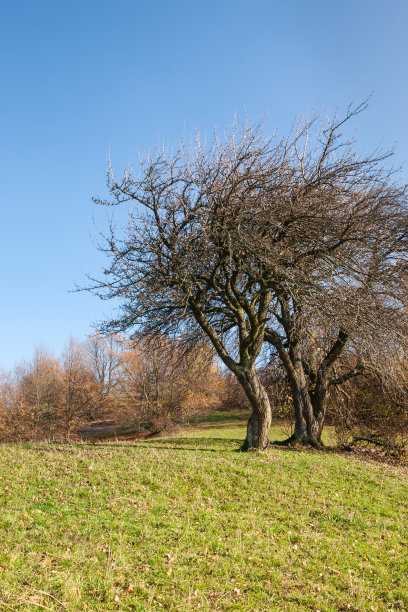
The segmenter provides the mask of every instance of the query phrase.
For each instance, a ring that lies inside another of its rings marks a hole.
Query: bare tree
[[[91,368],[87,347],[84,343],[80,343],[71,338],[65,347],[62,354],[61,391],[61,397],[58,414],[59,420],[59,425],[64,434],[65,438],[68,439],[72,428],[83,421],[92,420],[99,406],[100,399],[98,386]]]
[[[171,157],[159,152],[155,158],[144,160],[138,180],[128,173],[118,183],[110,172],[107,183],[114,203],[129,201],[136,206],[130,212],[128,226],[123,233],[112,227],[105,249],[111,258],[111,266],[105,270],[105,280],[93,286],[95,292],[105,298],[120,297],[123,301],[122,316],[106,325],[104,330],[123,331],[134,328],[146,335],[187,332],[193,337],[205,335],[211,342],[221,360],[237,377],[245,392],[254,411],[248,426],[246,448],[263,448],[267,446],[271,417],[269,399],[256,374],[256,360],[261,350],[271,295],[261,264],[257,272],[260,280],[254,278],[252,271],[256,263],[237,234],[233,210],[228,209],[235,190],[237,197],[257,183],[266,170],[269,158],[274,154],[271,141],[266,145],[260,140],[258,131],[246,128],[242,136],[236,130],[224,144],[217,138],[209,149],[204,150],[199,143],[190,151],[183,147]]]
[[[120,392],[123,404],[129,406],[128,417],[141,423],[148,429],[157,431],[176,422],[181,422],[190,417],[213,410],[221,405],[225,382],[214,359],[214,351],[207,345],[199,345],[186,348],[182,340],[160,335],[139,340],[136,344],[131,341],[124,343],[120,358],[121,363]]]
[[[345,123],[365,109],[364,105],[349,109],[345,117],[327,120],[325,124],[316,125],[316,118],[299,125],[295,138],[286,149],[287,171],[280,182],[268,187],[253,209],[244,232],[258,258],[271,273],[273,294],[265,337],[284,367],[291,390],[295,412],[295,431],[286,443],[304,443],[319,447],[330,389],[337,388],[352,378],[370,370],[378,373],[392,385],[402,386],[401,358],[408,346],[407,330],[408,226],[407,188],[394,180],[394,172],[386,169],[383,163],[392,153],[360,157],[353,149],[353,142],[343,139],[341,131]],[[342,359],[345,351],[352,359]]]
[[[341,127],[366,106],[362,105],[320,127],[316,119],[302,122],[289,138],[263,137],[262,126],[236,125],[221,138],[218,134],[207,148],[198,140],[190,147],[183,146],[174,154],[159,153],[142,161],[138,176],[129,169],[119,181],[108,169],[108,199],[95,199],[100,204],[130,203],[129,218],[126,228],[112,226],[102,249],[111,259],[103,281],[96,281],[91,289],[105,299],[115,297],[123,301],[119,317],[105,324],[105,331],[135,330],[140,334],[189,332],[192,338],[204,335],[210,340],[220,359],[237,377],[253,409],[243,449],[267,447],[272,414],[268,397],[255,368],[265,341],[273,348],[287,374],[295,405],[296,423],[293,441],[320,446],[328,388],[358,373],[363,366],[360,361],[354,370],[335,375],[335,364],[349,342],[368,351],[375,330],[386,329],[390,343],[403,340],[400,329],[390,325],[396,313],[401,314],[405,297],[407,265],[407,220],[406,189],[393,183],[391,174],[381,167],[388,154],[360,158],[353,152],[352,143],[341,140]]]
[[[119,354],[122,349],[122,339],[112,334],[105,337],[98,333],[96,333],[88,337],[87,342],[87,350],[89,365],[92,371],[97,386],[98,398],[98,415],[100,416],[103,411],[114,406],[117,401],[117,396],[116,392],[120,375],[120,366],[121,362]]]

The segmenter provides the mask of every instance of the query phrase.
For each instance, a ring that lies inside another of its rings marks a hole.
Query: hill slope
[[[0,446],[1,501],[0,610],[144,610],[321,610],[404,610],[408,609],[408,475],[406,468],[362,462],[354,458],[315,452],[292,452],[276,449],[260,454],[234,453],[242,427],[238,422],[216,423],[209,421],[183,437],[124,444]]]

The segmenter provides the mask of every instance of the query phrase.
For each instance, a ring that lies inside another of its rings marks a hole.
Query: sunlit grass
[[[235,439],[238,445],[245,438],[247,422],[251,412],[244,410],[231,410],[229,411],[218,411],[206,416],[199,417],[192,421],[183,433],[183,437],[196,437],[198,429],[200,438],[211,438],[215,436],[221,439]],[[270,430],[270,440],[274,441],[279,440],[283,440],[291,435],[293,431],[291,423],[282,420],[274,422]],[[322,438],[324,443],[329,446],[337,446],[337,438],[333,426],[326,426],[323,432]]]
[[[0,610],[87,610],[104,612],[111,610],[289,610],[406,610],[408,606],[408,485],[406,468],[362,462],[353,458],[314,451],[291,452],[274,448],[264,453],[246,454],[234,452],[246,429],[242,417],[226,422],[207,421],[186,436],[126,444],[68,445],[28,445],[0,447],[1,502]]]

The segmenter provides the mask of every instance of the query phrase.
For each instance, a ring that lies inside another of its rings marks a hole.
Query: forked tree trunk
[[[291,381],[292,394],[295,413],[295,426],[293,434],[287,439],[276,444],[289,445],[300,445],[311,446],[315,448],[323,448],[324,445],[321,437],[323,429],[325,416],[327,391],[326,384],[323,384],[311,391],[307,386],[307,382],[301,378]]]
[[[323,445],[321,437],[324,423],[325,411],[325,405],[313,405],[310,397],[302,397],[300,404],[295,411],[295,427],[293,437],[293,442],[298,444],[307,445],[317,448],[322,448]]]
[[[248,421],[246,438],[241,448],[242,451],[263,450],[269,446],[269,431],[272,419],[271,414],[271,408],[268,396],[264,388],[260,382],[255,372],[251,372],[243,376],[238,378],[242,386],[244,391],[250,402],[253,411]]]

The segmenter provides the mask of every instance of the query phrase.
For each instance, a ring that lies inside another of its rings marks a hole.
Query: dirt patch
[[[139,424],[138,426],[125,424],[111,420],[107,420],[105,421],[99,421],[91,423],[79,428],[72,432],[71,438],[75,440],[87,441],[106,440],[111,440],[120,439],[124,440],[129,439],[145,438],[151,435],[152,432],[142,429]]]
[[[372,448],[365,448],[353,447],[350,449],[332,449],[337,453],[355,457],[360,460],[367,462],[373,462],[404,467],[408,467],[408,458],[406,454],[387,452],[380,449]]]
[[[351,447],[347,448],[339,447],[334,447],[327,446],[322,449],[315,449],[311,447],[303,446],[298,447],[294,446],[283,446],[273,443],[269,446],[272,448],[279,448],[279,450],[289,452],[302,452],[325,453],[332,453],[350,457],[354,457],[359,460],[366,462],[372,462],[404,467],[408,467],[408,458],[407,454],[394,453],[385,451],[377,448],[371,448]]]

